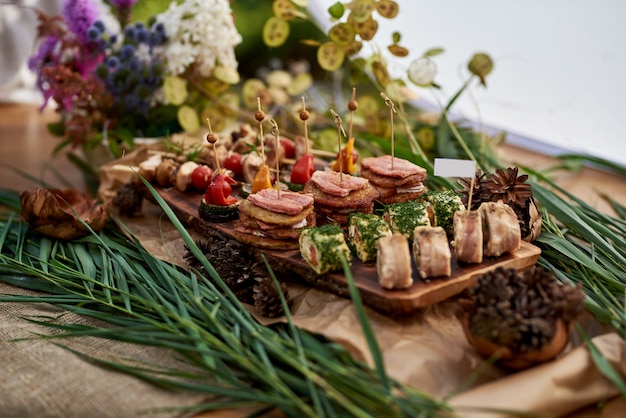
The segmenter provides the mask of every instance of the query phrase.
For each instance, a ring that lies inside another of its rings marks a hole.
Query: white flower
[[[150,47],[147,45],[142,43],[137,46],[135,50],[135,57],[141,61],[141,62],[146,63],[150,62],[152,59],[150,51]]]
[[[420,57],[411,63],[408,72],[408,77],[410,81],[421,87],[427,87],[433,84],[437,72],[437,67],[434,61],[427,57]]]
[[[166,66],[166,73],[174,75],[181,75],[191,65],[195,63],[201,76],[209,77],[217,65],[234,68],[238,67],[234,49],[242,40],[234,25],[232,13],[228,0],[187,0],[179,4],[172,2],[167,10],[157,17],[157,21],[163,22],[168,40],[162,51]]]

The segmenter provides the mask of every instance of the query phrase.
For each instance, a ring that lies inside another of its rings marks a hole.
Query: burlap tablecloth
[[[0,396],[0,417],[135,417],[143,415],[164,417],[185,416],[190,414],[178,411],[158,412],[163,408],[173,408],[202,402],[207,397],[201,394],[163,389],[134,377],[101,367],[57,345],[62,344],[87,355],[106,360],[144,362],[148,364],[180,366],[171,352],[151,347],[130,344],[89,337],[48,340],[36,337],[54,331],[28,321],[28,319],[43,320],[57,318],[66,323],[103,326],[102,323],[67,312],[46,303],[0,303],[0,385],[2,392]],[[0,282],[0,294],[24,295],[36,293]]]

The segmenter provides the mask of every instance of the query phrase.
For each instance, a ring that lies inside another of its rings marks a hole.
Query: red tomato
[[[242,155],[236,152],[230,152],[226,158],[224,162],[224,167],[227,169],[232,171],[234,176],[240,176],[242,173],[242,159],[243,159]]]
[[[301,184],[305,184],[311,177],[315,170],[315,168],[312,154],[308,154],[299,159],[293,166],[290,179],[291,183]]]
[[[191,180],[192,186],[196,189],[200,191],[205,191],[212,177],[213,171],[209,166],[205,165],[200,165],[195,168],[191,175]]]
[[[295,143],[291,140],[287,138],[281,137],[280,139],[280,143],[285,152],[285,158],[287,158],[291,159],[295,157]]]
[[[231,185],[236,183],[233,179],[226,175],[221,174],[214,177],[209,184],[206,190],[204,199],[206,203],[222,206],[226,206],[231,205],[237,202],[237,199],[231,195],[232,189]]]

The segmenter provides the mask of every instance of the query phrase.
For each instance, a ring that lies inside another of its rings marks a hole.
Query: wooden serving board
[[[365,304],[387,314],[404,314],[442,301],[461,292],[472,285],[479,276],[498,267],[513,268],[519,270],[525,270],[535,265],[541,251],[538,247],[523,241],[521,247],[512,254],[506,254],[499,257],[485,257],[482,264],[458,264],[452,251],[452,276],[425,280],[418,277],[416,266],[413,264],[414,283],[410,288],[401,290],[385,290],[379,284],[375,262],[362,263],[356,256],[351,259],[352,273],[357,287]],[[349,297],[348,282],[342,272],[321,275],[317,275],[301,256],[299,250],[283,251],[276,251],[261,249],[253,249],[257,256],[264,255],[276,272],[286,278],[300,278],[318,287]],[[209,236],[214,235],[234,240],[234,221],[223,223],[212,223],[199,218],[198,211],[201,195],[192,193],[183,193],[173,188],[168,189],[156,189],[181,220],[199,232]]]

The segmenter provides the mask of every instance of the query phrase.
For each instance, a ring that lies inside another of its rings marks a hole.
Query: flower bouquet
[[[59,121],[50,125],[50,132],[66,138],[57,148],[82,146],[87,150],[103,144],[113,158],[117,157],[132,145],[136,137],[162,137],[182,130],[195,131],[199,126],[198,110],[209,100],[205,93],[218,94],[239,81],[234,48],[242,40],[235,27],[231,9],[228,0],[169,2],[140,2],[135,4],[137,0],[110,0],[103,6],[93,0],[68,0],[63,2],[60,16],[49,16],[37,10],[39,47],[29,61],[29,67],[37,74],[37,86],[43,94],[43,108],[52,100],[60,117]],[[202,88],[203,95],[191,86],[191,81]],[[136,20],[132,20],[134,11],[138,11]],[[153,10],[162,10],[157,14],[149,14]]]

